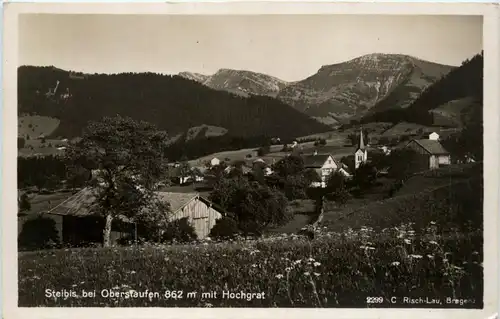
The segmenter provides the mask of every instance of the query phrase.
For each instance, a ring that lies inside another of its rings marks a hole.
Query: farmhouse
[[[422,169],[435,169],[441,166],[445,165],[449,165],[451,162],[451,158],[449,152],[443,147],[439,141],[439,135],[434,132],[430,134],[428,139],[412,140],[405,146],[417,152],[420,156],[419,164],[422,166]]]
[[[304,168],[309,169],[314,169],[318,174],[321,180],[320,182],[313,182],[311,186],[314,187],[326,187],[326,183],[328,176],[337,171],[343,174],[343,175],[347,177],[351,176],[343,164],[338,162],[329,154],[315,154],[303,157],[304,163]]]
[[[23,230],[25,222],[38,217],[48,218],[54,221],[59,237],[59,242],[72,246],[78,246],[90,243],[103,243],[104,218],[95,213],[96,206],[94,193],[88,188],[84,188],[46,212],[38,212],[18,217],[18,236]],[[170,203],[171,215],[168,216],[170,220],[185,218],[192,224],[199,239],[207,237],[216,220],[222,217],[223,211],[197,193],[156,192],[160,200]],[[121,239],[132,239],[135,232],[140,225],[136,225],[134,221],[124,216],[118,216],[113,222],[111,234],[111,242],[115,244]]]

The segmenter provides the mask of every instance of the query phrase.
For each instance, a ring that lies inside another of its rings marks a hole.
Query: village
[[[439,134],[434,132],[392,146],[368,143],[367,135],[361,128],[356,136],[357,143],[349,146],[349,141],[334,139],[317,139],[313,141],[295,140],[290,146],[279,144],[279,138],[273,139],[269,145],[257,149],[222,153],[190,161],[168,163],[166,178],[155,185],[155,194],[170,207],[169,222],[185,220],[192,228],[190,237],[184,234],[168,238],[169,242],[184,241],[205,241],[211,239],[214,226],[229,213],[226,209],[210,200],[214,187],[221,179],[240,177],[250,181],[258,181],[268,185],[277,185],[285,194],[288,201],[286,209],[292,215],[284,224],[266,229],[265,234],[299,233],[309,226],[317,224],[330,211],[340,211],[350,202],[357,205],[387,197],[393,190],[399,179],[408,178],[410,173],[433,170],[452,165],[451,155],[440,142]],[[29,209],[22,210],[19,214],[18,233],[21,244],[32,237],[43,241],[39,244],[27,243],[26,250],[30,247],[69,247],[103,244],[104,219],[97,214],[95,199],[90,186],[81,188],[32,196],[20,194],[20,203],[29,202]],[[124,217],[114,221],[110,235],[112,244],[137,244],[140,240],[140,222]],[[53,224],[55,229],[45,231],[46,238],[38,238],[28,232],[40,232],[39,227]],[[395,161],[409,161],[411,168],[405,168],[405,173],[396,167],[391,171]],[[393,155],[407,151],[416,154],[412,159]],[[41,219],[53,221],[30,227],[30,221]],[[93,170],[90,179],[98,178],[99,170]],[[173,224],[168,227],[186,228],[181,224]],[[301,179],[290,179],[292,175],[301,176]],[[374,188],[379,188],[374,198],[372,193]],[[166,226],[161,232],[173,231]],[[333,143],[333,147],[328,148],[328,143]],[[336,197],[330,196],[337,191]]]

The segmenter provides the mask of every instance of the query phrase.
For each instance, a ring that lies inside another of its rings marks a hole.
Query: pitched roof
[[[304,167],[309,168],[319,168],[323,166],[326,161],[330,156],[329,154],[319,154],[315,155],[311,155],[305,156],[303,158],[304,163]]]
[[[95,215],[95,209],[97,205],[95,201],[95,196],[91,188],[84,188],[82,190],[47,212],[48,214],[63,215],[68,215],[80,217]],[[198,193],[193,192],[189,193],[159,192],[156,192],[160,200],[170,203],[171,211],[174,213],[186,205],[192,200],[196,198],[199,198],[208,203],[210,203],[207,199],[200,197]],[[126,221],[131,221],[124,216],[120,216],[119,219]]]
[[[176,212],[177,211],[186,205],[192,200],[198,197],[200,195],[197,193],[185,193],[163,192],[156,192],[160,200],[170,203],[170,207],[172,212]]]
[[[61,215],[65,215],[80,216],[80,217],[93,215],[94,213],[92,209],[96,207],[95,200],[95,196],[90,188],[85,188],[80,191],[67,199],[55,207],[49,210],[48,213],[53,214]]]
[[[57,215],[65,215],[81,217],[90,216],[96,215],[96,211],[97,205],[95,201],[95,196],[91,188],[86,187],[77,193],[67,199],[47,212],[47,213]],[[130,222],[130,219],[124,216],[118,216],[117,218],[121,220],[126,222]]]
[[[449,153],[441,144],[439,141],[435,140],[423,139],[419,139],[421,140],[412,140],[416,143],[429,153],[433,155],[448,155]]]

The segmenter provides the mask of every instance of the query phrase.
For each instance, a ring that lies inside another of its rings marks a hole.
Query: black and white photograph
[[[469,13],[399,14],[338,13],[202,14],[161,12],[114,14],[110,12],[47,12],[17,12],[16,58],[6,62],[14,77],[3,77],[14,104],[4,104],[4,127],[9,114],[15,114],[18,125],[9,122],[17,136],[17,166],[3,166],[4,178],[15,176],[9,199],[17,198],[17,216],[13,207],[4,213],[10,216],[12,255],[17,273],[16,307],[197,308],[409,308],[492,310],[492,296],[486,296],[486,284],[496,293],[497,276],[485,276],[487,248],[496,256],[496,220],[498,195],[489,195],[490,211],[485,210],[486,193],[497,190],[498,164],[492,156],[499,150],[497,130],[498,100],[486,99],[485,30],[487,5]],[[496,261],[490,257],[489,274],[497,272]]]

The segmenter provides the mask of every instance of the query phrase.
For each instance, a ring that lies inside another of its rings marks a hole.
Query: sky
[[[317,72],[321,66],[343,62],[365,54],[376,53],[406,54],[430,61],[450,65],[458,65],[482,50],[482,17],[478,16],[328,15],[284,15],[220,16],[112,15],[24,14],[19,17],[19,65],[54,66],[67,70],[91,73],[148,72],[175,74],[184,71],[211,74],[222,68],[245,70],[265,73],[287,81],[301,80]]]

